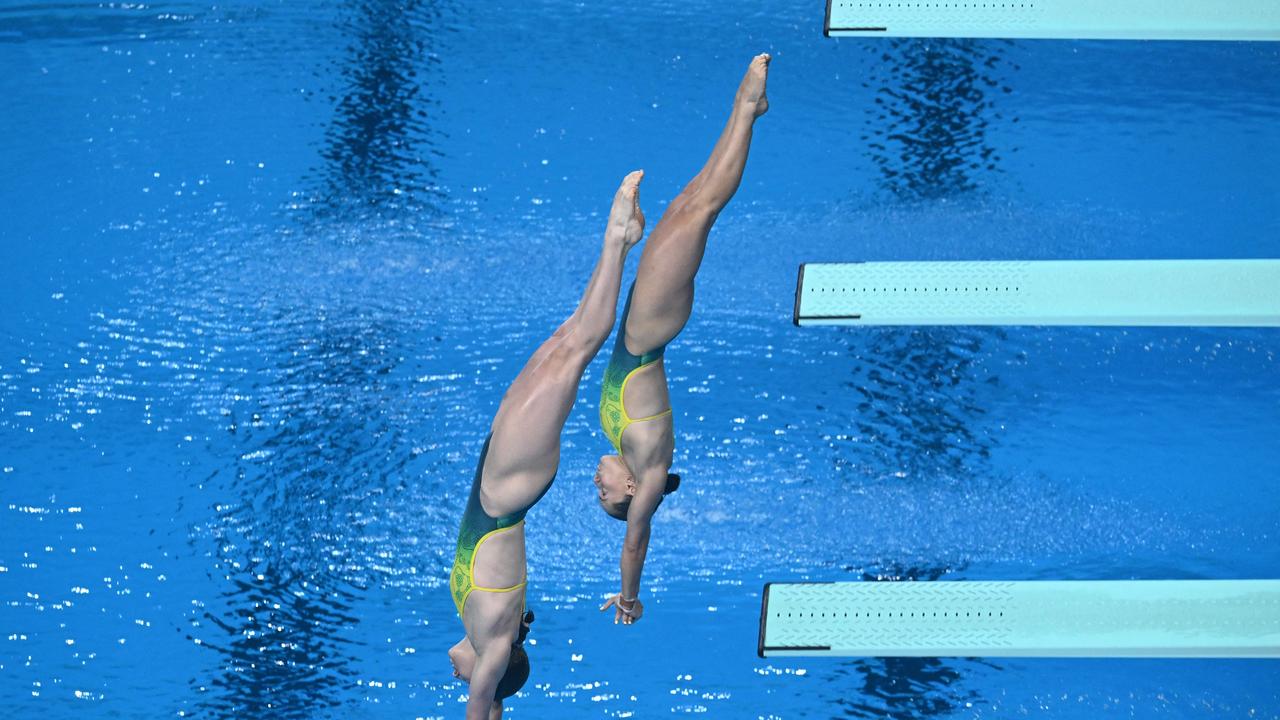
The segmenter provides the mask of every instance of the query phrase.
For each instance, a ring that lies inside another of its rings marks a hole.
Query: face
[[[594,477],[598,499],[602,505],[619,503],[636,492],[634,479],[621,457],[614,455],[604,455],[598,464]]]
[[[469,683],[476,660],[476,654],[469,641],[464,636],[460,641],[450,648],[448,653],[453,669],[453,676]]]

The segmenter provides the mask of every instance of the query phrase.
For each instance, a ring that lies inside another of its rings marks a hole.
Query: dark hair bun
[[[532,611],[527,611],[523,614],[516,644],[522,644],[525,640],[535,616]]]
[[[666,495],[673,493],[679,488],[681,480],[681,476],[677,474],[670,474],[669,472],[663,494]]]

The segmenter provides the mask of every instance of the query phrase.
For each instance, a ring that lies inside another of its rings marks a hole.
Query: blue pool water
[[[606,445],[594,426],[602,361],[591,366],[565,431],[561,475],[528,522],[533,675],[508,717],[915,718],[919,717],[1280,718],[1280,663],[1259,661],[757,659],[759,591],[766,580],[1280,578],[1280,334],[1258,329],[797,329],[789,322],[797,263],[836,260],[1280,257],[1280,47],[1271,44],[829,40],[821,37],[822,2],[640,4],[248,1],[227,3],[3,3],[0,13],[0,717],[460,718],[465,695],[443,652],[461,633],[445,586],[459,517],[483,434],[503,391],[530,352],[572,306],[592,265],[612,191],[626,170],[647,170],[642,202],[652,220],[705,159],[749,56],[771,52],[770,113],[760,122],[743,186],[711,236],[693,321],[668,352],[683,488],[659,513],[645,578],[648,613],[637,627],[615,627],[594,609],[616,587],[620,527],[596,509],[588,476]]]

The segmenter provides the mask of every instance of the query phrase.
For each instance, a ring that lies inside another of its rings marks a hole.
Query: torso
[[[479,460],[460,528],[450,580],[450,588],[458,613],[465,618],[465,611],[469,598],[477,591],[485,594],[504,595],[523,599],[526,568],[524,527],[524,517],[527,510],[541,498],[540,493],[527,506],[502,515],[494,514],[484,501],[486,479],[484,473],[491,438],[486,441]],[[549,488],[549,481],[541,492]]]
[[[674,446],[674,435],[670,400],[663,358],[666,346],[647,348],[637,353],[628,341],[627,329],[634,292],[634,282],[628,293],[611,356],[602,383],[599,410],[602,430],[637,478],[646,470],[670,468]]]
[[[520,523],[508,530],[499,532],[489,536],[478,548],[473,561],[473,582],[475,586],[483,588],[509,588],[526,581],[526,565],[524,524]]]
[[[670,410],[669,390],[665,373],[664,361],[660,359],[637,371],[626,385],[622,403],[630,418],[652,418],[628,424],[621,437],[622,455],[633,473],[639,473],[641,469],[660,464],[669,467],[674,446],[674,427]]]

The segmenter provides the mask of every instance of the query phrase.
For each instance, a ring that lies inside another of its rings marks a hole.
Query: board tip
[[[801,296],[804,285],[804,279],[806,263],[800,263],[798,271],[793,309],[793,323],[796,327],[800,327],[800,312]]]
[[[772,582],[766,582],[763,587],[761,605],[757,650],[757,655],[760,659],[765,657],[765,635],[767,614],[770,589]]]

